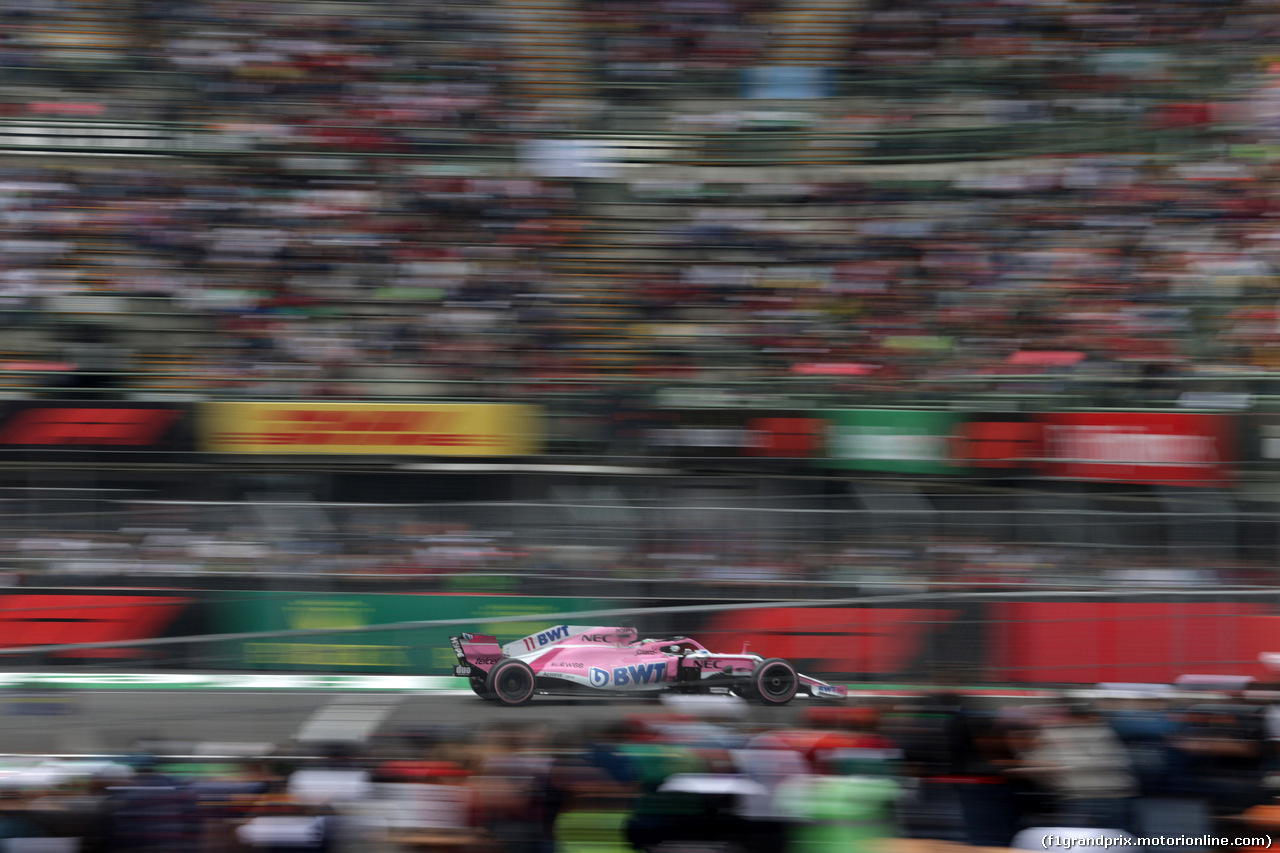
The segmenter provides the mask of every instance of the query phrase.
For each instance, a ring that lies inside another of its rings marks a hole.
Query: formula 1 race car
[[[691,693],[730,693],[768,705],[784,705],[799,693],[825,699],[846,699],[848,690],[798,673],[788,661],[746,653],[734,654],[712,653],[699,643],[683,637],[639,640],[635,628],[558,625],[501,646],[492,635],[464,633],[450,640],[459,662],[454,668],[455,675],[468,678],[474,692],[486,699],[513,706],[527,704],[536,693],[566,695],[582,694],[622,696],[668,692]]]

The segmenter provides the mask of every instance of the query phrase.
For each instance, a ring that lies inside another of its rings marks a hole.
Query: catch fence
[[[412,503],[319,502],[304,494],[270,493],[236,502],[155,500],[112,491],[14,488],[0,493],[1,567],[25,577],[282,575],[292,577],[455,578],[507,575],[521,592],[520,579],[544,576],[579,578],[585,583],[662,582],[724,584],[922,585],[987,582],[1095,587],[1110,584],[1204,585],[1270,581],[1279,524],[1272,505],[1220,490],[1131,487],[1100,490],[1049,484],[1041,488],[984,488],[973,485],[928,486],[903,481],[867,480],[805,495],[786,485],[690,486],[686,477],[608,484],[551,486],[552,497],[534,500]]]

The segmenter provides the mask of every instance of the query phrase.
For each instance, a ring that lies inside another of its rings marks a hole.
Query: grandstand
[[[1269,555],[1275,347],[1269,42],[1273,12],[1266,3],[1003,3],[997,12],[946,2],[491,0],[444,4],[54,0],[4,6],[0,87],[0,388],[6,401],[7,488],[34,504],[50,489],[78,489],[67,524],[27,511],[8,528],[23,539],[55,529],[104,542],[147,524],[148,510],[115,504],[111,487],[153,500],[241,501],[247,495],[301,494],[340,504],[388,496],[419,522],[524,536],[540,526],[495,504],[479,518],[429,502],[540,501],[565,529],[522,541],[517,564],[538,565],[542,547],[597,555],[600,518],[625,516],[628,567],[675,536],[666,521],[626,515],[639,498],[681,505],[685,476],[705,477],[709,507],[739,488],[719,475],[759,479],[758,511],[803,509],[805,523],[766,525],[753,548],[784,555],[816,534],[824,556],[875,538],[944,535],[1090,549],[1101,519],[1109,544],[1216,559],[1215,570]],[[536,405],[536,435],[519,441],[508,428],[405,455],[407,426],[379,445],[354,414],[312,415],[307,433],[262,426],[256,438],[210,439],[216,404],[266,424],[283,403],[325,406],[461,406],[449,416],[481,418],[479,404]],[[1114,457],[1087,471],[1026,436],[1059,429],[1053,412],[1104,413],[1120,409],[1175,412],[1172,447],[1211,441],[1213,457],[1142,476]],[[920,459],[896,447],[924,439],[838,412],[884,408],[968,413]],[[556,501],[557,488],[590,491],[573,467],[602,460],[632,467],[616,498]],[[338,565],[368,564],[362,525],[342,519]],[[260,535],[216,515],[195,525],[230,542]],[[711,539],[728,542],[741,521],[709,510]],[[1017,452],[968,434],[1001,421]]]
[[[9,714],[0,769],[3,849],[317,849],[336,822],[360,849],[551,849],[625,850],[626,814],[681,770],[739,770],[791,791],[753,839],[770,853],[813,832],[875,832],[892,798],[908,842],[1008,846],[1056,793],[1055,828],[1131,810],[1136,835],[1262,835],[1273,822],[1274,697],[1276,568],[1280,552],[1280,344],[1275,0],[0,0],[0,537],[1,713]],[[548,622],[591,625],[619,618],[653,632],[774,655],[853,685],[857,708],[750,708],[733,700],[680,710],[727,716],[714,723],[570,703],[524,709],[518,727],[487,726],[486,684],[454,674],[449,638],[463,629],[519,637]],[[1060,709],[1060,686],[1103,705],[1124,744],[1078,703]],[[1110,764],[1101,797],[1057,782],[1097,782],[1099,760]]]

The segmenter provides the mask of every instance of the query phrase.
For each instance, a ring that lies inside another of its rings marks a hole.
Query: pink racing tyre
[[[523,661],[516,659],[506,659],[493,666],[486,681],[485,690],[493,700],[508,706],[517,706],[526,704],[532,699],[535,689],[535,676],[531,667]]]
[[[763,661],[757,666],[751,677],[751,689],[752,697],[764,705],[782,705],[788,703],[797,693],[799,686],[799,678],[796,670],[787,660],[772,658]]]

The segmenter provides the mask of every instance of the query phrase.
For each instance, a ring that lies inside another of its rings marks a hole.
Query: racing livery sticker
[[[564,638],[569,636],[569,625],[560,625],[546,631],[524,638],[523,643],[528,650],[532,650]]]
[[[645,684],[662,682],[667,666],[665,662],[660,661],[652,663],[633,665],[622,667],[617,667],[612,670],[612,677],[615,686],[625,686],[629,684]]]
[[[613,686],[618,687],[646,684],[660,684],[665,676],[667,665],[664,661],[617,667],[610,670],[593,666],[589,672],[589,680],[592,686],[597,687]]]

